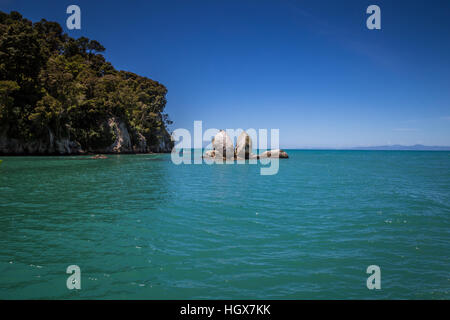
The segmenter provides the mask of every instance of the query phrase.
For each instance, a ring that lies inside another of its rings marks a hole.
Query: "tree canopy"
[[[168,136],[166,126],[171,123],[164,111],[167,89],[156,81],[129,72],[116,70],[101,54],[106,50],[98,41],[82,37],[76,39],[69,37],[58,23],[43,20],[34,23],[24,18],[17,12],[5,13],[0,11],[0,134],[23,141],[49,138],[49,131],[56,137],[64,137],[79,143],[84,151],[110,145],[115,137],[108,124],[108,119],[119,117],[126,125],[134,144],[138,138],[144,136],[148,145],[156,145],[163,135]]]

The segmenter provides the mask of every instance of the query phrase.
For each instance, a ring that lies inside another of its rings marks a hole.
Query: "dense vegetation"
[[[4,13],[0,11],[0,138],[25,143],[35,141],[44,141],[51,144],[53,140],[64,139],[74,142],[84,151],[104,150],[117,139],[114,127],[120,121],[127,128],[133,149],[144,141],[146,151],[168,151],[160,149],[161,141],[166,142],[165,149],[171,144],[166,125],[171,123],[164,111],[167,89],[160,83],[130,72],[116,70],[101,54],[105,49],[99,42],[82,37],[77,39],[69,37],[58,23],[44,20],[34,23],[22,17],[18,12]],[[46,150],[53,150],[51,145]]]

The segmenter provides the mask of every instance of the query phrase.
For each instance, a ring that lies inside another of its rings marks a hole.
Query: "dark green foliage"
[[[116,70],[101,54],[105,49],[99,42],[85,38],[74,39],[63,33],[61,26],[57,23],[44,20],[35,23],[23,18],[17,11],[7,14],[0,11],[0,129],[9,137],[26,141],[48,138],[50,130],[55,137],[68,138],[79,143],[85,149],[108,146],[114,141],[115,136],[108,124],[108,119],[118,118],[126,124],[133,140],[141,135],[145,137],[149,145],[157,143],[163,133],[167,135],[166,125],[172,123],[163,111],[166,103],[166,88],[156,81],[128,72]]]

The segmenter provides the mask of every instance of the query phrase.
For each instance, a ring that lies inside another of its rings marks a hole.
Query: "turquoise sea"
[[[108,156],[105,160],[93,160],[86,156],[62,157],[1,157],[0,172],[0,299],[239,299],[450,299],[450,152],[378,151],[313,151],[287,150],[291,158],[281,160],[278,175],[260,176],[259,165],[173,165],[169,154]],[[77,264],[81,270],[81,290],[67,290],[66,267]],[[378,265],[381,269],[381,290],[369,290],[366,286],[368,265]]]

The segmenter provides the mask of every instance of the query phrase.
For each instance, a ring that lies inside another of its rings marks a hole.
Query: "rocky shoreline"
[[[161,138],[157,144],[149,144],[143,135],[138,134],[137,138],[131,136],[125,123],[119,119],[115,118],[110,118],[107,122],[115,137],[113,143],[105,147],[97,148],[90,147],[83,149],[80,143],[69,138],[56,138],[49,128],[47,138],[27,142],[14,138],[8,137],[4,131],[0,136],[0,155],[5,156],[11,156],[16,155],[20,156],[29,155],[40,155],[44,156],[49,155],[84,155],[107,154],[138,154],[161,153],[170,153],[172,149],[173,143],[169,134],[166,130],[159,132]]]

